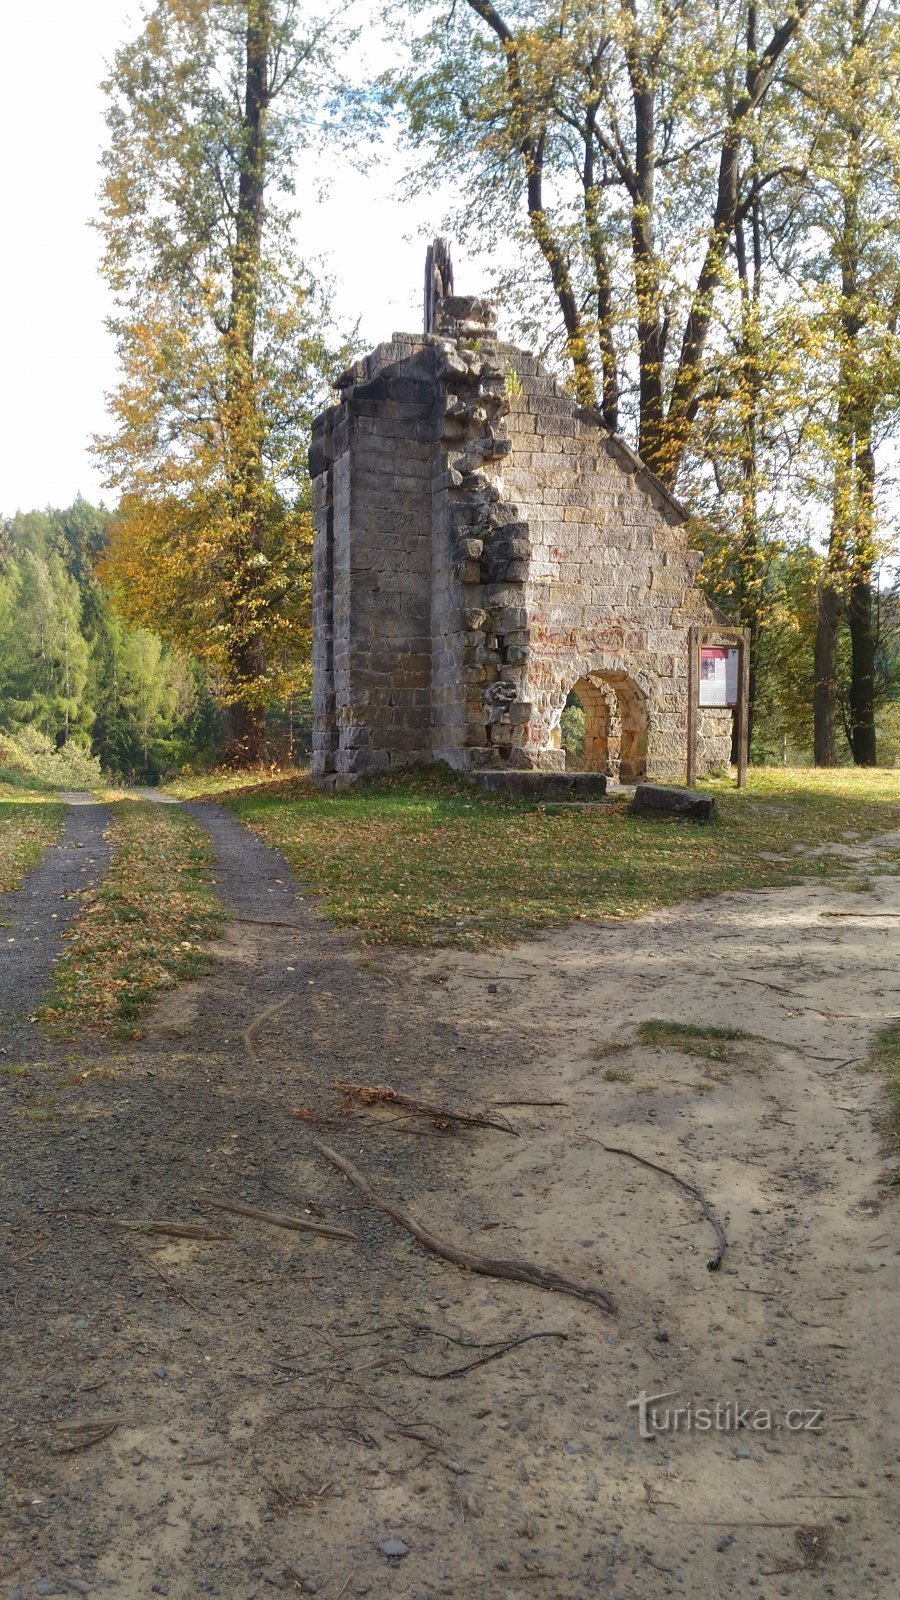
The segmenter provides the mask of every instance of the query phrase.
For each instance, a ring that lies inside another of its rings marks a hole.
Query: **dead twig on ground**
[[[356,1085],[336,1080],[331,1087],[350,1101],[355,1100],[364,1105],[383,1104],[397,1105],[416,1113],[434,1118],[436,1122],[453,1122],[469,1125],[492,1128],[518,1136],[517,1132],[508,1121],[500,1121],[489,1118],[483,1113],[455,1112],[404,1094],[387,1085]]]
[[[319,1236],[356,1242],[359,1236],[350,1230],[329,1224],[315,1222],[285,1214],[273,1213],[238,1202],[220,1201],[206,1199],[198,1203],[206,1207],[245,1217],[273,1226],[297,1232],[308,1232]]]
[[[90,1207],[76,1205],[54,1208],[50,1215],[83,1215],[101,1224],[127,1231],[212,1242],[233,1242],[233,1235],[212,1229],[207,1226],[159,1220],[127,1219],[101,1213]]]
[[[552,1338],[567,1341],[568,1335],[564,1332],[550,1330],[530,1333],[510,1341],[482,1356],[464,1365],[436,1373],[432,1373],[413,1366],[402,1357],[398,1358],[406,1370],[415,1375],[430,1381],[439,1381],[462,1376],[507,1354],[511,1351],[533,1340],[545,1338]]]
[[[109,1437],[122,1423],[121,1418],[91,1420],[87,1419],[54,1425],[57,1433],[65,1442],[61,1443],[54,1453],[59,1454],[73,1453],[90,1447]]]
[[[184,1305],[196,1313],[201,1314],[200,1308],[193,1303],[179,1288],[158,1263],[148,1256],[139,1251],[142,1260],[154,1270],[170,1290]]]
[[[708,1271],[718,1271],[728,1246],[728,1240],[720,1222],[700,1189],[683,1179],[671,1170],[628,1149],[601,1144],[601,1148],[608,1153],[613,1153],[629,1158],[646,1167],[670,1178],[677,1186],[697,1200],[707,1220],[713,1229],[717,1240],[717,1249],[707,1263]]]
[[[496,1100],[490,1103],[499,1108],[507,1106],[526,1107],[557,1107],[568,1106],[569,1102],[565,1100],[521,1099],[512,1099],[508,1100]]]
[[[761,1575],[781,1575],[818,1570],[829,1558],[832,1529],[827,1525],[799,1527],[795,1532],[794,1537],[801,1553],[800,1558],[793,1560],[777,1560],[772,1569],[761,1569]]]
[[[246,1053],[252,1065],[258,1068],[261,1064],[255,1046],[255,1039],[260,1029],[289,1005],[296,997],[292,994],[271,1004],[255,1017],[242,1033],[242,1041]]]
[[[650,1567],[661,1574],[668,1575],[673,1574],[675,1569],[660,1565],[648,1554],[644,1550],[643,1555],[644,1564]]]
[[[606,1290],[569,1277],[554,1270],[523,1261],[490,1258],[460,1249],[438,1238],[414,1220],[410,1215],[378,1193],[360,1171],[346,1158],[317,1139],[312,1139],[312,1146],[343,1174],[374,1207],[389,1216],[416,1239],[423,1248],[465,1270],[496,1278],[529,1283],[542,1289],[563,1293],[592,1303],[611,1314],[616,1314],[615,1300]]]
[[[14,1266],[29,1258],[44,1249],[50,1243],[54,1236],[52,1233],[41,1238],[29,1248],[13,1258],[10,1265]]]

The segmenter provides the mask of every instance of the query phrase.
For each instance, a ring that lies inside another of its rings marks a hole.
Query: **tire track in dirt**
[[[0,897],[0,917],[5,925],[0,932],[4,954],[0,966],[0,1041],[8,1050],[34,1038],[34,1027],[27,1021],[45,996],[55,962],[61,952],[64,932],[78,910],[77,891],[97,884],[106,872],[111,852],[103,836],[111,821],[110,812],[100,804],[70,803],[61,839],[50,847],[19,888]]]

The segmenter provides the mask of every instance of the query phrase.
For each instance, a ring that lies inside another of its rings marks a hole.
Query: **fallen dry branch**
[[[462,1376],[488,1363],[533,1340],[548,1338],[567,1341],[569,1335],[560,1331],[548,1330],[527,1334],[505,1343],[467,1364],[435,1373],[416,1368],[402,1358],[403,1365],[407,1371],[430,1381],[439,1381]]]
[[[336,1080],[331,1087],[349,1101],[354,1099],[364,1105],[383,1104],[397,1105],[416,1113],[434,1118],[438,1122],[455,1122],[467,1125],[492,1128],[518,1136],[517,1132],[507,1120],[501,1121],[490,1118],[483,1113],[455,1112],[404,1094],[387,1085],[355,1085]]]
[[[73,1453],[90,1447],[109,1437],[120,1426],[122,1418],[85,1420],[56,1424],[56,1431],[62,1441],[56,1449],[55,1454]]]
[[[242,1041],[248,1058],[253,1066],[258,1068],[261,1064],[255,1048],[255,1039],[260,1029],[294,1001],[295,995],[289,995],[271,1004],[255,1017],[243,1032]]]
[[[212,1242],[233,1242],[233,1235],[202,1225],[156,1220],[131,1220],[104,1214],[86,1206],[70,1205],[53,1210],[51,1214],[62,1215],[73,1214],[86,1216],[101,1224],[127,1231]]]
[[[201,1314],[199,1309],[181,1290],[158,1263],[142,1252],[138,1252],[146,1265],[156,1272],[161,1279],[182,1303],[197,1314]]]
[[[486,1257],[461,1249],[438,1238],[414,1220],[410,1215],[378,1193],[360,1171],[346,1158],[317,1139],[312,1139],[312,1146],[343,1174],[374,1207],[389,1216],[416,1239],[424,1248],[464,1270],[501,1279],[524,1282],[545,1290],[563,1293],[592,1303],[611,1314],[615,1314],[616,1306],[613,1296],[601,1288],[529,1262]]]
[[[728,1240],[720,1222],[700,1189],[686,1181],[669,1169],[625,1148],[601,1144],[601,1148],[608,1153],[613,1153],[629,1158],[646,1167],[670,1178],[674,1183],[699,1202],[705,1217],[713,1229],[717,1240],[717,1249],[707,1263],[708,1271],[719,1271],[728,1245]]]
[[[206,1207],[241,1216],[277,1227],[299,1232],[307,1232],[326,1237],[356,1242],[358,1238],[357,1234],[347,1229],[278,1213],[271,1213],[239,1202],[217,1201],[206,1199],[199,1203]]]
[[[527,1107],[557,1107],[568,1106],[569,1102],[565,1100],[539,1099],[511,1099],[509,1100],[497,1100],[491,1103],[499,1109],[506,1106]]]

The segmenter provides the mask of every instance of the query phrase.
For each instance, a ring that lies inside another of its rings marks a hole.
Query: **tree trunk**
[[[818,767],[833,767],[836,762],[837,641],[842,608],[841,597],[830,572],[826,572],[819,587],[817,624],[814,651],[814,678],[813,701],[814,727],[814,764]]]
[[[256,389],[255,346],[259,297],[267,154],[266,134],[269,100],[270,0],[246,0],[246,59],[243,145],[232,271],[229,390],[227,408],[231,470],[230,494],[233,525],[233,575],[229,627],[230,688],[234,697],[229,714],[228,754],[232,761],[253,765],[263,758],[265,742],[265,711],[258,701],[258,685],[266,670],[265,642],[258,628],[260,582],[265,582],[266,564],[255,559],[264,552],[266,507],[262,445],[263,429]]]
[[[264,708],[237,703],[228,708],[225,757],[227,762],[237,767],[256,767],[264,761],[266,754],[266,716]]]
[[[594,167],[594,140],[596,109],[595,103],[588,107],[584,146],[583,183],[585,224],[594,272],[598,337],[601,353],[603,393],[601,411],[605,423],[612,433],[618,432],[619,379],[614,327],[614,312],[611,268],[600,219]]]
[[[758,677],[759,642],[763,607],[764,566],[759,523],[758,494],[759,479],[758,450],[762,411],[760,366],[761,340],[759,312],[762,285],[763,257],[762,217],[758,200],[749,205],[751,254],[749,258],[744,215],[737,214],[735,228],[735,249],[741,298],[741,323],[742,438],[740,466],[741,478],[741,537],[738,577],[738,616],[748,631],[748,680],[747,739],[749,749],[752,740]],[[748,60],[756,54],[756,6],[748,6],[747,31]],[[752,156],[749,173],[751,184],[755,184],[758,171],[756,137],[749,141]],[[732,761],[738,764],[738,717],[734,717]]]
[[[864,439],[857,438],[856,481],[856,534],[848,602],[848,618],[851,646],[851,675],[849,697],[851,747],[855,766],[875,766],[877,758],[875,715],[876,703],[875,682],[877,631],[873,599],[875,463],[871,443],[871,425],[867,424]]]

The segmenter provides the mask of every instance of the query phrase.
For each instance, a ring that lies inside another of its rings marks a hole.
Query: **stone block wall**
[[[313,770],[319,775],[385,771],[392,763],[431,759],[431,564],[432,486],[437,390],[432,352],[423,352],[417,340],[399,338],[362,362],[340,381],[345,397],[315,422],[311,451],[315,526],[313,573],[314,691]]]
[[[578,408],[531,356],[510,352],[510,412],[506,424],[512,447],[503,468],[503,487],[529,531],[530,557],[524,600],[528,621],[529,663],[522,694],[532,710],[521,742],[522,758],[542,768],[563,763],[559,721],[569,693],[574,689],[583,703],[600,693],[608,706],[596,708],[595,722],[609,719],[608,767],[629,782],[638,777],[676,777],[685,769],[687,727],[687,631],[693,623],[713,624],[717,615],[694,580],[701,556],[688,547],[684,511],[619,438],[611,438],[596,415]],[[731,714],[710,711],[704,715],[703,761],[706,766],[728,764]]]
[[[398,334],[340,380],[341,398],[315,424],[311,456],[314,491],[314,775],[344,779],[420,759],[443,759],[462,769],[503,766],[557,770],[564,766],[559,723],[569,691],[579,693],[588,718],[587,762],[626,779],[683,776],[686,756],[688,628],[721,621],[694,581],[700,557],[688,547],[685,513],[621,440],[610,436],[596,415],[579,409],[530,355],[495,339],[491,308],[473,296],[444,300],[436,332],[418,339]],[[699,720],[700,770],[726,765],[730,746],[730,714],[704,711]]]

